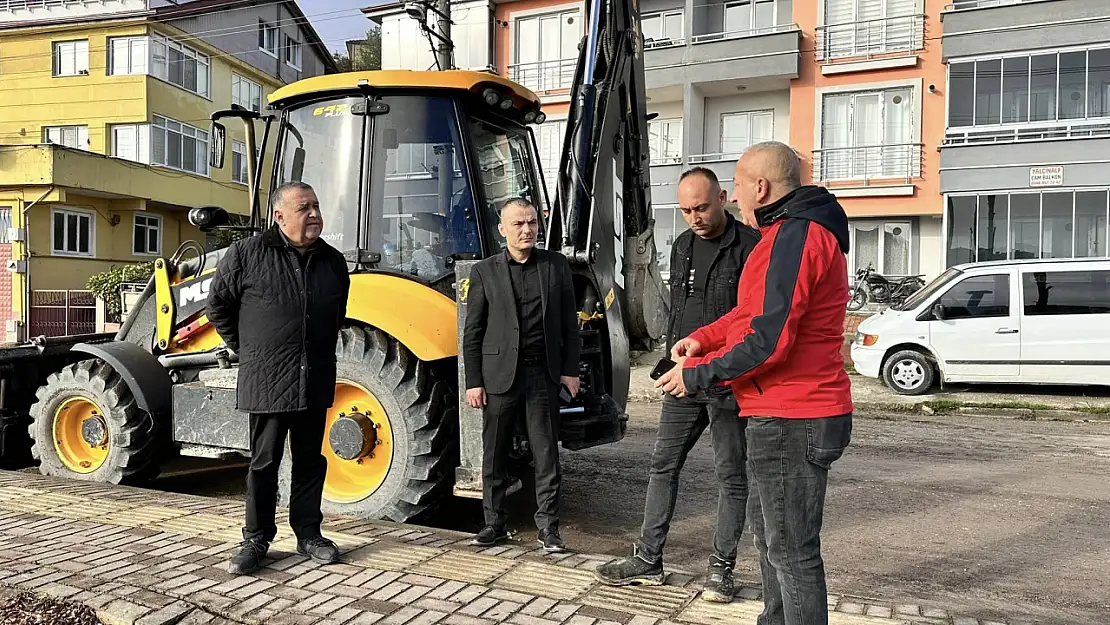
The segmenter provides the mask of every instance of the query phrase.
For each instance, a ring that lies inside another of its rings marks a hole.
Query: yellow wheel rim
[[[104,414],[92,400],[79,396],[65,400],[54,412],[53,427],[53,439],[56,452],[63,465],[74,473],[85,474],[94,472],[103,465],[110,449],[110,439]],[[87,426],[103,435],[100,441],[89,442],[83,430]]]
[[[337,503],[353,503],[364,499],[374,493],[384,481],[391,467],[394,446],[390,422],[385,410],[372,392],[357,384],[341,379],[336,385],[335,401],[328,413],[322,450],[328,464],[323,496],[326,500]],[[377,427],[375,431],[377,436],[371,455],[352,460],[345,459],[337,455],[329,442],[332,428],[341,415],[356,412],[368,416]]]

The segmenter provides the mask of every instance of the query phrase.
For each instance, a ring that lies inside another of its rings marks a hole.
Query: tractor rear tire
[[[72,364],[49,376],[46,383],[37,390],[37,400],[30,409],[32,421],[28,428],[32,442],[31,453],[43,475],[116,484],[139,484],[158,475],[158,429],[147,414],[138,407],[132,392],[120,375],[108,364],[95,358]],[[87,436],[96,437],[97,445],[87,440]],[[86,426],[92,428],[85,437]]]
[[[330,465],[321,506],[324,513],[374,520],[409,521],[424,513],[450,490],[458,457],[457,426],[457,401],[453,381],[436,377],[428,364],[420,360],[396,339],[375,328],[345,327],[341,331],[337,347],[337,400],[329,412],[322,450]],[[329,449],[330,426],[341,413],[352,412],[354,400],[343,402],[344,395],[349,399],[360,394],[368,397],[356,403],[375,408],[364,412],[381,427],[378,444],[362,468],[340,458]],[[279,504],[288,507],[291,488],[292,460],[287,444],[279,471]]]

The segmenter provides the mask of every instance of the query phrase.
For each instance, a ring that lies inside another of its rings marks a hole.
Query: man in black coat
[[[630,557],[599,567],[595,573],[602,582],[614,585],[659,584],[664,578],[662,554],[675,507],[679,475],[688,455],[706,428],[710,429],[719,491],[716,529],[702,599],[718,602],[730,602],[734,594],[733,572],[738,544],[745,521],[745,508],[748,495],[745,465],[746,419],[740,419],[738,404],[727,384],[690,397],[677,398],[668,393],[664,398],[650,472],[641,535]],[[725,210],[726,195],[713,171],[697,166],[681,175],[677,192],[679,208],[690,229],[682,233],[672,245],[670,264],[670,315],[666,348],[669,353],[674,343],[729,312],[737,303],[739,278],[747,258],[761,237],[758,231],[741,223]]]
[[[345,314],[350,281],[344,256],[319,237],[323,227],[318,199],[309,185],[295,181],[277,187],[271,198],[276,223],[260,235],[235,242],[217,267],[208,298],[207,316],[230,350],[238,354],[237,409],[249,413],[251,460],[247,481],[246,516],[241,549],[230,561],[230,573],[243,574],[257,569],[276,533],[275,517],[279,469],[288,433],[292,462],[289,522],[297,537],[297,552],[324,564],[338,561],[337,545],[321,535],[321,500],[327,466],[322,447],[327,410],[333,405],[336,380],[336,345]]]
[[[486,526],[475,537],[472,544],[489,547],[507,538],[504,500],[508,485],[507,467],[515,425],[522,416],[535,463],[538,540],[546,551],[561,551],[566,548],[559,534],[559,494],[561,471],[558,447],[560,385],[566,386],[572,397],[578,392],[580,340],[576,300],[569,263],[563,255],[535,248],[539,227],[537,208],[523,199],[513,199],[502,207],[499,230],[506,240],[506,250],[473,266],[467,293],[467,313],[464,332],[464,361],[467,403],[484,411],[483,503]]]

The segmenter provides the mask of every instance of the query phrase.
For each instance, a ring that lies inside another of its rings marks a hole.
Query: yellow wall
[[[147,26],[139,23],[113,25],[79,26],[4,33],[0,36],[0,143],[11,144],[42,143],[42,127],[61,125],[87,125],[91,151],[104,153],[107,145],[106,134],[108,125],[118,123],[141,123],[146,120],[146,75],[106,76],[107,37],[144,34]],[[52,75],[52,42],[87,38],[89,50],[89,76],[56,77]]]

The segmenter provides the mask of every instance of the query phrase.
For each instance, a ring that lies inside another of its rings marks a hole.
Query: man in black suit
[[[558,532],[559,494],[561,471],[558,448],[560,384],[567,388],[572,397],[578,393],[580,340],[577,322],[577,305],[569,263],[564,256],[535,247],[539,230],[538,211],[524,199],[512,199],[502,207],[499,230],[506,241],[506,250],[474,265],[467,293],[468,307],[464,333],[464,361],[467,402],[471,407],[483,409],[483,503],[486,526],[474,537],[473,545],[490,546],[508,538],[504,500],[508,485],[507,469],[515,425],[522,414],[535,466],[538,540],[546,551],[562,551],[566,548]]]

